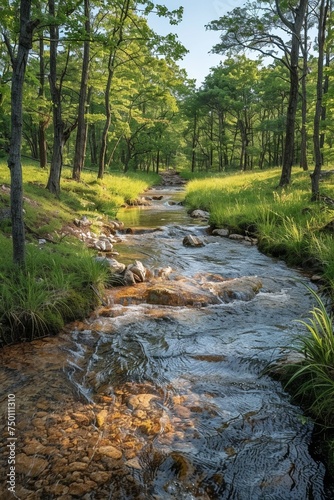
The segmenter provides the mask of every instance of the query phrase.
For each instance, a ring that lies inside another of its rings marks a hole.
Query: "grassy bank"
[[[281,257],[291,265],[304,267],[304,269],[322,273],[330,293],[334,298],[334,256],[333,229],[326,227],[334,218],[334,207],[320,202],[314,203],[310,202],[310,182],[309,173],[296,170],[293,174],[291,186],[285,189],[276,190],[280,175],[280,169],[272,169],[267,171],[241,173],[193,180],[188,183],[186,193],[186,205],[191,208],[201,208],[210,211],[210,223],[217,227],[226,227],[235,232],[254,234],[258,237],[260,250],[271,255]],[[322,192],[328,196],[334,198],[334,188],[332,179],[329,175],[322,184]]]
[[[186,205],[191,209],[200,208],[210,212],[210,225],[217,227],[224,227],[239,233],[257,235],[260,250],[267,254],[284,259],[288,264],[301,267],[310,272],[319,274],[322,278],[321,282],[333,305],[334,302],[334,242],[333,238],[334,226],[334,207],[327,203],[310,201],[310,178],[308,173],[296,169],[293,174],[291,187],[278,190],[274,188],[279,184],[280,170],[274,169],[268,171],[239,173],[190,180],[186,189]],[[314,310],[310,312],[310,319],[304,322],[305,332],[295,349],[304,356],[304,361],[285,368],[283,378],[289,390],[303,406],[306,412],[315,420],[322,431],[321,453],[327,458],[329,472],[334,469],[334,440],[333,436],[334,422],[334,350],[333,317],[319,297],[315,295],[317,304]],[[321,194],[334,199],[333,177],[327,175],[321,184]]]
[[[28,164],[23,167],[24,185],[24,202],[27,249],[26,267],[18,270],[12,263],[11,226],[10,219],[4,215],[9,206],[9,171],[6,163],[0,163],[0,297],[0,344],[29,340],[58,332],[66,322],[86,316],[98,304],[103,288],[111,278],[109,269],[93,259],[94,253],[84,248],[83,243],[74,237],[68,236],[64,237],[63,228],[74,223],[74,219],[86,216],[92,221],[91,231],[99,232],[98,221],[116,217],[118,209],[122,204],[133,201],[146,189],[160,179],[156,175],[136,174],[123,175],[119,174],[107,175],[102,181],[98,181],[94,173],[83,173],[81,183],[72,180],[70,171],[63,171],[62,192],[58,200],[45,189],[48,172]],[[46,238],[48,243],[41,245],[37,242],[42,238]]]

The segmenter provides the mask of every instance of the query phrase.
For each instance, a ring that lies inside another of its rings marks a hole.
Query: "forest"
[[[3,158],[9,153],[12,126],[18,126],[22,133],[21,153],[39,162],[42,169],[50,165],[47,189],[54,194],[60,193],[62,165],[70,165],[73,170],[73,178],[79,180],[83,168],[94,169],[100,179],[109,169],[155,171],[170,166],[205,172],[258,169],[276,166],[282,167],[281,187],[289,183],[292,165],[299,165],[303,170],[312,169],[312,196],[318,194],[318,176],[322,165],[328,165],[332,160],[332,87],[331,47],[333,42],[331,7],[329,0],[316,2],[249,2],[208,25],[207,29],[220,31],[221,42],[211,49],[222,56],[222,64],[213,68],[198,89],[182,68],[182,58],[187,50],[172,33],[162,37],[149,27],[149,16],[165,16],[172,25],[181,22],[183,7],[173,11],[162,5],[124,0],[103,3],[87,1],[67,3],[52,1],[36,5],[27,1],[2,3],[0,74],[0,151]],[[11,105],[17,114],[20,103],[18,80],[22,79],[22,121],[11,114]]]

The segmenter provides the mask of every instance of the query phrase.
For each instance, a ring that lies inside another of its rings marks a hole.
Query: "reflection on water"
[[[263,373],[267,365],[287,352],[302,327],[293,321],[307,314],[312,305],[312,300],[302,283],[304,279],[286,266],[262,255],[254,248],[222,238],[207,236],[203,225],[195,225],[180,205],[165,205],[171,195],[166,190],[166,196],[153,207],[129,210],[135,226],[160,227],[161,231],[128,235],[120,247],[122,256],[125,245],[130,256],[136,256],[148,267],[172,266],[174,273],[200,280],[204,273],[213,273],[226,277],[259,276],[263,284],[261,291],[250,302],[238,301],[194,308],[149,305],[145,304],[123,306],[117,303],[99,310],[84,323],[77,324],[62,347],[64,358],[48,359],[40,389],[50,393],[49,407],[54,416],[52,431],[38,426],[29,429],[30,437],[47,445],[55,432],[59,432],[56,455],[49,452],[47,476],[43,471],[30,479],[39,484],[42,493],[34,498],[57,498],[52,485],[44,476],[52,478],[63,498],[170,499],[296,500],[325,498],[323,490],[324,470],[309,454],[312,425],[304,419],[299,408],[293,405],[280,384]],[[200,248],[185,248],[182,244],[183,237],[191,232],[204,239],[207,244]],[[62,383],[53,380],[52,362],[61,365]],[[57,413],[54,401],[59,393],[66,394],[66,404]],[[33,393],[34,404],[41,405],[41,395]],[[25,489],[35,488],[27,475]]]

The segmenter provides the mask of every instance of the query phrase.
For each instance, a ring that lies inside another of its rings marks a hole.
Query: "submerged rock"
[[[184,237],[183,241],[183,245],[189,247],[201,247],[205,245],[205,244],[202,240],[195,236],[191,235],[188,235]]]

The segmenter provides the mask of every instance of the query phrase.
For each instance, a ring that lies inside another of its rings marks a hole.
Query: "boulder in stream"
[[[202,240],[195,236],[191,235],[188,235],[184,237],[183,241],[183,245],[189,247],[201,247],[205,245],[205,244]]]

